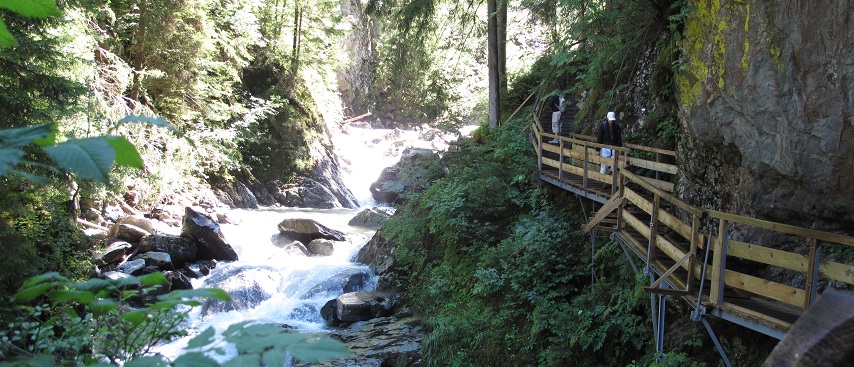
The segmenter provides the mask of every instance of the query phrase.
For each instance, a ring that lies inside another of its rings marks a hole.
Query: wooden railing
[[[822,253],[826,246],[854,247],[854,237],[809,229],[696,207],[673,196],[673,179],[679,168],[670,162],[675,162],[675,152],[630,144],[616,148],[594,143],[592,137],[583,135],[559,136],[543,132],[536,120],[531,127],[531,141],[538,154],[540,174],[557,169],[558,180],[563,180],[567,174],[583,177],[583,190],[593,181],[610,185],[610,197],[584,229],[589,230],[596,228],[599,221],[616,212],[616,224],[608,229],[619,234],[659,277],[646,289],[651,292],[685,296],[693,299],[701,306],[737,314],[785,332],[800,314],[816,301],[820,284],[833,280],[854,286],[854,265],[834,261]],[[770,266],[792,272],[802,281],[785,284],[771,279],[760,271],[743,270]],[[616,175],[605,175],[598,173],[601,163],[619,167]],[[614,148],[614,158],[600,157],[595,148]],[[750,307],[760,303],[782,311],[773,313]],[[740,237],[762,232],[760,239],[746,240]],[[790,246],[782,247],[780,243],[767,243],[769,238],[784,241]],[[543,143],[556,138],[559,144]],[[800,251],[782,249],[800,247]],[[668,287],[661,287],[666,280]]]
[[[616,147],[595,143],[593,137],[577,134],[573,134],[568,137],[547,133],[543,131],[539,123],[534,121],[531,126],[531,141],[538,154],[539,168],[542,173],[544,167],[550,167],[558,169],[559,179],[563,179],[564,173],[573,174],[583,178],[584,188],[592,180],[612,186],[612,192],[616,191],[619,178],[619,171],[613,175],[600,174],[599,167],[604,164],[622,169],[630,166],[639,169],[646,170],[651,177],[643,177],[646,181],[655,186],[669,192],[674,190],[673,178],[678,172],[678,166],[664,161],[675,161],[676,151],[667,150],[631,144],[627,144],[623,147]],[[601,157],[597,149],[608,148],[615,152],[611,158]],[[544,144],[543,140],[557,139],[559,144]],[[553,153],[551,157],[546,156],[546,152]]]

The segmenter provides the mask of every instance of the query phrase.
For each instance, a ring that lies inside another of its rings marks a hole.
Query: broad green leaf
[[[210,327],[198,335],[189,340],[187,344],[187,348],[190,349],[201,348],[210,344],[214,342],[215,331],[213,327]]]
[[[144,163],[135,146],[124,137],[118,136],[108,136],[106,138],[116,152],[115,164],[119,166],[144,169]]]
[[[22,147],[39,139],[44,139],[42,138],[53,136],[55,132],[54,130],[55,126],[50,123],[24,127],[20,128],[4,129],[0,130],[0,148],[15,148]]]
[[[9,173],[18,172],[13,168],[23,161],[24,152],[18,148],[0,148],[0,176],[5,176]]]
[[[286,349],[297,359],[304,362],[315,363],[321,362],[332,359],[348,357],[352,354],[345,344],[327,337],[323,337],[315,342],[303,342],[295,344]]]
[[[48,283],[44,283],[23,289],[19,291],[13,296],[16,301],[22,302],[26,302],[34,299],[44,294],[49,290],[54,288],[56,284]]]
[[[101,299],[88,304],[89,308],[95,316],[101,316],[114,311],[118,309],[118,303],[116,300],[108,299]]]
[[[58,282],[68,282],[68,278],[61,275],[57,272],[51,272],[28,278],[21,286],[22,289],[31,287],[38,284],[43,283],[47,281]]]
[[[61,14],[55,0],[0,0],[0,8],[5,8],[24,16],[34,18],[46,18],[50,16],[57,16]]]
[[[131,323],[132,325],[137,326],[144,321],[147,317],[147,310],[139,310],[122,314],[120,318]]]
[[[177,129],[171,124],[164,120],[160,118],[154,118],[145,116],[135,115],[128,115],[118,121],[116,127],[128,123],[132,123],[141,122],[148,123],[160,127],[164,127],[174,132],[177,132]]]
[[[57,289],[50,292],[48,292],[48,296],[52,299],[54,303],[62,303],[70,301],[74,301],[82,303],[86,303],[94,301],[95,297],[93,293],[85,291]]]
[[[5,148],[0,150],[0,176],[5,176],[9,174],[15,173],[19,172],[13,168],[24,161],[23,157],[24,153],[21,149],[15,148]]]
[[[17,46],[17,42],[14,37],[9,31],[4,21],[0,18],[0,48],[5,48]]]
[[[125,367],[169,367],[170,365],[167,359],[161,355],[156,355],[152,356],[147,356],[135,358],[131,360],[124,364]]]
[[[187,353],[178,357],[172,364],[176,367],[207,367],[216,366],[220,365],[216,361],[202,353],[194,352],[190,352],[192,353]],[[278,366],[276,365],[268,364],[268,366]],[[279,364],[279,367],[285,364]]]
[[[168,284],[168,280],[162,272],[156,272],[148,274],[142,276],[137,279],[138,283],[144,285],[163,285]]]
[[[200,289],[181,290],[177,290],[161,296],[158,298],[163,301],[172,301],[191,300],[205,298],[215,299],[225,301],[230,301],[232,300],[226,291],[216,288],[198,288]]]
[[[77,139],[73,139],[60,143],[53,147],[46,148],[46,152],[60,167],[72,172],[82,177],[101,182],[108,182],[108,174],[113,165],[116,155],[115,151],[105,137],[93,137],[91,138]]]
[[[55,357],[48,355],[40,355],[15,361],[7,362],[0,362],[0,367],[55,367]]]
[[[74,288],[83,291],[87,291],[96,295],[100,295],[102,291],[113,292],[116,288],[113,283],[107,280],[98,278],[93,278],[85,281],[78,282],[74,283]]]
[[[248,355],[239,355],[225,363],[224,367],[238,367],[257,366],[261,366],[261,360],[260,355],[256,354],[252,354]]]
[[[262,357],[263,364],[267,366],[284,366],[286,361],[286,354],[284,350],[277,348],[263,352]]]

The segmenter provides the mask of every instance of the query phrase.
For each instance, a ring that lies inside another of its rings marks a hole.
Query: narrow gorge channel
[[[341,126],[334,136],[335,149],[341,160],[344,181],[356,197],[361,209],[324,209],[269,207],[255,210],[243,209],[231,209],[227,215],[238,223],[221,225],[222,232],[239,256],[239,261],[219,263],[207,276],[192,281],[194,288],[213,287],[226,290],[233,298],[232,302],[215,301],[195,308],[190,312],[189,336],[158,348],[159,352],[170,358],[176,357],[194,335],[211,326],[221,333],[231,325],[244,321],[278,324],[299,331],[313,333],[329,333],[332,329],[321,316],[321,308],[329,301],[344,293],[356,291],[370,291],[376,288],[377,278],[367,265],[354,262],[357,253],[373,236],[376,230],[347,224],[360,211],[377,205],[368,189],[383,169],[396,163],[405,149],[411,147],[445,150],[449,140],[457,138],[455,134],[446,134],[426,128],[417,130],[377,129],[365,125],[361,127]],[[329,256],[307,256],[286,249],[293,240],[279,233],[278,224],[286,219],[310,219],[346,235],[346,241],[334,242],[334,252]],[[236,351],[230,351],[221,362],[231,358]]]

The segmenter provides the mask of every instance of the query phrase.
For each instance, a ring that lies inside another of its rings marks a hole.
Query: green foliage
[[[89,242],[72,222],[66,207],[67,194],[61,187],[45,186],[33,187],[31,182],[25,179],[14,177],[0,178],[0,251],[8,256],[0,257],[0,294],[9,295],[27,278],[47,271],[58,271],[74,279],[81,279],[89,274],[91,264]]]
[[[482,129],[478,142],[462,139],[442,157],[448,173],[422,194],[411,199],[387,224],[384,231],[396,243],[395,258],[404,269],[401,284],[418,307],[429,317],[426,324],[430,332],[424,342],[425,366],[624,365],[645,354],[649,339],[642,287],[626,264],[619,247],[613,243],[600,247],[596,255],[596,273],[600,275],[595,285],[589,285],[590,263],[588,237],[579,231],[580,219],[569,216],[567,208],[559,209],[546,197],[546,191],[531,174],[536,171],[528,143],[520,132],[526,124],[523,120],[515,120],[497,129]]]
[[[189,340],[184,354],[171,361],[160,355],[150,355],[151,347],[186,334],[187,309],[175,309],[179,306],[198,306],[203,299],[231,300],[226,292],[216,289],[176,290],[162,295],[157,289],[167,285],[167,279],[160,273],[114,280],[93,279],[75,282],[55,273],[48,273],[29,279],[13,297],[20,303],[35,302],[35,306],[20,305],[22,317],[9,324],[8,330],[0,331],[0,349],[6,355],[18,355],[24,357],[8,362],[0,362],[0,366],[41,365],[91,365],[105,366],[123,364],[127,366],[202,366],[219,365],[210,355],[225,356],[225,345],[233,345],[239,353],[223,366],[268,365],[284,365],[287,351],[299,360],[314,362],[349,356],[349,350],[342,344],[329,338],[292,332],[278,325],[244,322],[230,326],[219,338],[212,327]],[[138,304],[142,300],[150,300],[143,305]]]
[[[142,159],[134,146],[125,137],[108,135],[77,139],[73,138],[62,142],[56,143],[56,124],[43,124],[29,127],[0,130],[0,176],[11,174],[18,174],[36,181],[44,182],[43,178],[17,170],[17,165],[40,166],[44,165],[24,158],[25,154],[23,147],[31,143],[36,143],[43,147],[48,156],[56,163],[56,167],[76,174],[83,178],[104,182],[108,182],[108,173],[115,166],[143,169]],[[146,122],[173,129],[168,123],[160,119],[135,116],[128,116],[118,122],[116,126],[131,122]]]
[[[34,18],[46,18],[51,16],[55,16],[61,14],[56,4],[55,0],[2,0],[0,3],[0,8],[4,8],[12,11],[25,17]],[[17,44],[13,35],[8,30],[4,21],[0,18],[0,48],[16,46]]]
[[[638,136],[639,143],[673,149],[681,132],[679,128],[676,103],[676,73],[681,64],[681,32],[690,9],[689,2],[682,0],[625,0],[609,1],[607,5],[575,0],[562,0],[556,8],[553,2],[539,0],[525,1],[526,6],[549,21],[553,34],[553,54],[551,63],[555,68],[553,79],[559,82],[558,86],[542,85],[540,95],[555,88],[567,88],[578,95],[585,94],[584,103],[576,119],[583,132],[591,132],[592,122],[602,119],[607,111],[617,111],[625,114],[626,121],[638,118],[641,112],[632,109],[640,98],[649,114],[645,123],[653,128]],[[649,73],[649,89],[642,91],[634,90],[629,96],[629,86],[636,86],[645,73]]]

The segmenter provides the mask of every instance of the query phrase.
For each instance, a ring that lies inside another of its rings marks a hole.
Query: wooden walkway
[[[703,318],[712,315],[779,339],[783,338],[791,326],[817,299],[829,283],[848,288],[854,283],[854,265],[837,262],[822,253],[829,247],[854,246],[854,237],[818,231],[695,207],[673,196],[675,176],[678,172],[673,151],[628,144],[624,147],[609,147],[594,143],[591,137],[577,135],[557,136],[545,132],[540,122],[531,122],[531,142],[538,153],[539,178],[601,205],[583,229],[608,232],[643,263],[643,270],[650,278],[650,285],[645,289],[652,294],[675,296],[686,300],[693,308],[692,319],[704,322],[710,333],[714,334]],[[598,173],[601,163],[620,168],[611,176]],[[614,158],[599,157],[596,148],[614,148]],[[786,274],[787,284],[772,280],[770,274]],[[546,143],[558,138],[559,144]]]

